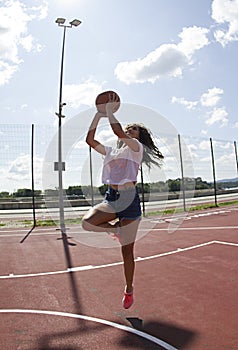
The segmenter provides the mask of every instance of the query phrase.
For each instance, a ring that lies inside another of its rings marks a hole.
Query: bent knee
[[[90,220],[85,218],[83,218],[82,221],[82,228],[87,231],[91,231],[93,227],[92,223],[90,223]]]

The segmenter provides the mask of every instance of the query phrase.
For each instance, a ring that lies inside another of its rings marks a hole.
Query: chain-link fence
[[[192,205],[197,203],[195,199],[206,196],[212,202],[216,204],[223,200],[225,195],[232,192],[238,194],[238,166],[236,141],[183,136],[158,133],[155,137],[157,145],[165,157],[162,168],[154,167],[149,171],[143,164],[138,180],[140,190],[142,198],[144,212],[150,208],[154,210],[161,208],[161,202],[163,210],[174,201],[174,206],[186,210]],[[0,195],[0,208],[1,212],[14,209],[36,209],[38,214],[46,208],[55,208],[56,215],[59,204],[58,199],[58,171],[57,167],[58,151],[58,132],[57,127],[41,125],[10,125],[0,125],[1,172]],[[65,167],[63,175],[64,206],[66,210],[66,218],[79,214],[75,208],[91,206],[101,200],[103,195],[103,188],[101,182],[102,156],[89,148],[85,142],[85,134],[76,128],[62,127],[62,157]],[[107,137],[108,142],[116,142],[109,134],[110,128],[102,128],[100,132],[103,137]]]

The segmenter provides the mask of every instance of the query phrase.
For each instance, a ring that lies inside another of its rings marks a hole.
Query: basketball
[[[97,96],[97,97],[95,102],[97,110],[102,113],[106,113],[106,105],[109,101],[111,96],[113,95],[115,100],[112,102],[114,106],[113,109],[113,113],[114,113],[119,109],[120,105],[120,98],[118,94],[116,92],[112,91],[106,91],[101,93]]]

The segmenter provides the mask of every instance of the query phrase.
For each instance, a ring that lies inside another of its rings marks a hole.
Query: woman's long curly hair
[[[153,140],[152,135],[149,129],[148,129],[142,124],[133,123],[131,124],[127,124],[125,128],[125,130],[132,127],[136,127],[135,126],[139,128],[139,141],[144,145],[143,150],[143,155],[142,162],[144,162],[148,167],[150,169],[152,164],[159,166],[163,165],[162,164],[162,159],[163,161],[164,157],[155,144]],[[120,138],[118,141],[118,148],[122,147],[123,143],[123,142]]]

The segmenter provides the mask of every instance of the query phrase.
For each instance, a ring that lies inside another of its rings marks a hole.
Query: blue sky
[[[8,1],[2,0],[0,11],[0,81],[1,101],[0,110],[2,123],[52,124],[55,119],[54,115],[58,105],[59,72],[62,31],[55,23],[56,17],[64,17],[69,20],[77,18],[82,21],[81,26],[67,30],[63,97],[67,105],[65,112],[68,118],[93,105],[97,93],[108,88],[118,91],[124,103],[133,103],[151,108],[164,116],[184,135],[209,136],[227,140],[236,140],[238,127],[236,91],[238,87],[237,77],[238,39],[238,0],[230,0],[197,1],[191,0],[138,0],[122,1],[98,0],[74,0]]]
[[[38,124],[55,128],[57,124],[55,113],[58,109],[59,73],[63,30],[55,23],[56,17],[63,17],[70,21],[75,18],[81,20],[83,24],[76,28],[67,29],[64,74],[63,99],[67,104],[64,110],[66,122],[87,110],[93,111],[94,103],[97,94],[104,90],[112,89],[118,92],[123,103],[148,108],[163,116],[175,130],[189,140],[188,147],[196,163],[196,151],[209,150],[209,137],[224,141],[222,147],[219,159],[221,165],[231,164],[235,176],[233,141],[237,141],[238,125],[236,93],[238,89],[237,69],[238,51],[238,0],[122,0],[118,1],[112,0],[0,0],[0,86],[1,102],[0,106],[1,124]],[[6,174],[9,170],[21,168],[29,154],[23,151],[8,158],[7,168],[2,168],[1,173]],[[147,122],[147,116],[139,120],[139,115],[127,116],[127,121]],[[83,132],[87,130],[88,121],[79,126]],[[160,126],[158,122],[154,131],[160,135]],[[38,164],[44,161],[41,153]],[[209,158],[204,156],[204,163]]]

